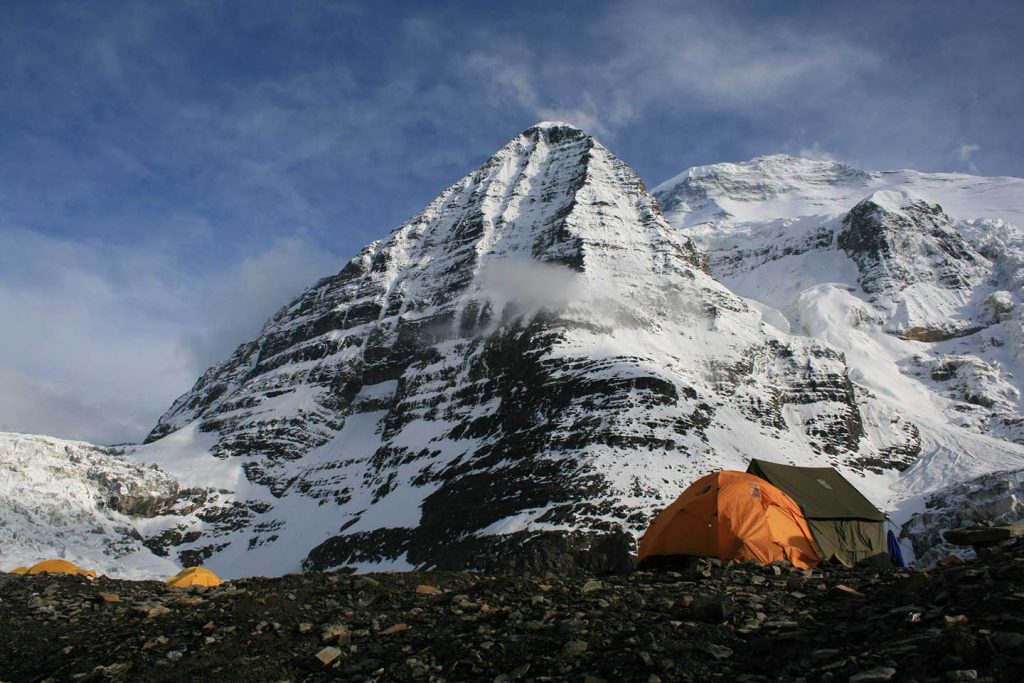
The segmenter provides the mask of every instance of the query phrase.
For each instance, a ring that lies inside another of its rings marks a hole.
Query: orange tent
[[[221,585],[222,581],[215,573],[207,569],[200,567],[193,567],[185,569],[168,579],[166,583],[173,587],[180,588],[186,588],[192,586],[206,586],[208,587]]]
[[[815,567],[821,561],[812,534],[797,504],[779,489],[755,475],[733,471],[721,471],[704,476],[689,487],[654,519],[641,540],[639,552],[639,562],[657,556],[685,555],[717,557],[722,560],[753,560],[765,563],[786,559],[799,568]]]
[[[60,559],[53,559],[40,562],[29,568],[26,573],[32,575],[43,573],[48,573],[78,575],[84,575],[92,577],[96,577],[96,572],[91,570],[83,570],[73,563],[69,561]]]

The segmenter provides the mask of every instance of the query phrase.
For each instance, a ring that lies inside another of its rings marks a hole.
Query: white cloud
[[[141,439],[175,397],[186,390],[207,366],[228,356],[238,343],[256,334],[265,318],[305,286],[338,269],[337,261],[313,247],[300,235],[277,241],[222,268],[199,269],[187,266],[188,255],[179,256],[157,244],[130,247],[58,239],[23,230],[0,230],[0,316],[6,332],[0,336],[0,428],[108,443]]]
[[[560,310],[586,295],[580,274],[566,266],[521,259],[490,262],[482,274],[485,291],[495,311],[502,311],[506,304],[513,303],[521,310],[533,313],[542,309]]]
[[[955,154],[961,168],[965,168],[971,173],[978,174],[979,170],[972,157],[983,148],[976,144],[963,143],[956,149]]]
[[[797,155],[803,158],[818,161],[827,161],[832,162],[837,161],[837,158],[831,153],[821,147],[819,143],[815,142],[812,146],[800,149]]]
[[[338,259],[314,248],[301,235],[279,240],[264,250],[249,256],[234,264],[223,273],[196,284],[194,293],[199,296],[197,316],[201,323],[186,330],[183,342],[194,367],[204,369],[228,357],[240,341],[255,336],[270,315],[293,296],[323,277],[338,271],[341,265]]]
[[[130,435],[143,434],[152,427],[151,421],[145,418],[134,404],[133,396],[114,397],[99,395],[87,395],[65,384],[29,376],[0,363],[0,431],[12,431],[58,435],[64,438],[104,443],[115,443]]]
[[[540,52],[529,50],[520,39],[490,34],[484,46],[468,54],[462,66],[487,83],[495,100],[516,105],[540,119],[555,118],[577,124],[599,135],[610,135],[639,118],[653,106],[684,106],[751,114],[765,107],[789,104],[796,98],[816,101],[842,90],[849,82],[883,63],[879,55],[835,33],[800,34],[778,24],[751,21],[745,24],[712,12],[674,11],[648,3],[624,3],[589,28],[595,45],[603,47],[593,59],[553,48]]]

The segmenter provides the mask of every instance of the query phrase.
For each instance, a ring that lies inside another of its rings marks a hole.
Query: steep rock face
[[[182,526],[176,552],[199,556],[229,575],[243,563],[269,572],[342,566],[484,566],[501,549],[530,547],[509,538],[573,532],[583,540],[544,542],[569,552],[603,542],[585,535],[643,530],[652,514],[707,469],[742,466],[746,457],[769,450],[795,462],[832,462],[852,472],[893,470],[913,460],[913,434],[889,414],[885,430],[862,422],[861,411],[872,399],[858,396],[841,354],[825,344],[786,335],[760,324],[760,313],[705,274],[705,258],[683,234],[671,228],[635,173],[587,134],[564,124],[540,124],[517,137],[477,170],[443,192],[425,211],[357,255],[339,274],[323,279],[272,317],[258,337],[208,373],[162,417],[137,459],[184,433],[209,441],[209,454],[240,471],[232,500],[241,511],[234,519]]]
[[[939,206],[911,198],[904,193],[885,191],[875,194],[854,206],[842,221],[843,229],[837,237],[837,244],[858,266],[860,287],[869,294],[897,291],[917,283],[929,283],[948,289],[969,289],[982,280],[990,264],[957,233]]]

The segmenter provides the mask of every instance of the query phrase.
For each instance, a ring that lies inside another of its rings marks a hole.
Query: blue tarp
[[[898,541],[892,530],[887,531],[887,538],[888,552],[892,565],[895,567],[901,568],[906,566]]]

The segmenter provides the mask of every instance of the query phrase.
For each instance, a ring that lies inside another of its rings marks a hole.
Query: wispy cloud
[[[981,151],[981,146],[976,144],[964,143],[959,146],[955,151],[955,155],[961,167],[975,174],[979,173],[978,168],[973,159],[977,152]]]
[[[785,23],[768,20],[741,22],[711,8],[676,10],[658,3],[621,3],[587,28],[591,42],[578,55],[553,46],[531,47],[520,38],[493,34],[464,60],[465,67],[487,84],[494,99],[530,110],[537,118],[559,117],[591,129],[594,133],[615,135],[656,108],[681,106],[705,110],[751,112],[755,109],[787,104],[795,98],[820,101],[847,87],[849,83],[885,63],[882,55],[870,47],[857,44],[836,31],[806,35],[788,28]]]
[[[799,150],[798,155],[803,158],[819,161],[837,161],[836,157],[831,153],[821,147],[819,143],[816,142],[808,147],[804,147]]]

